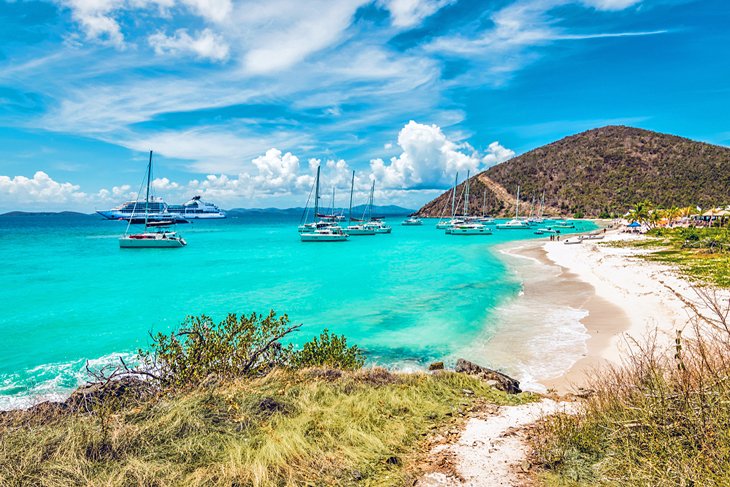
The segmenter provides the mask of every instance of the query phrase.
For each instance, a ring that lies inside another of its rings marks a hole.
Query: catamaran
[[[374,217],[370,216],[369,221],[363,224],[367,228],[373,230],[378,234],[390,234],[393,228],[388,225],[379,217]],[[374,195],[375,181],[373,181],[370,192],[369,203],[369,208],[373,209],[374,203]]]
[[[528,222],[524,220],[519,219],[520,188],[518,184],[517,194],[515,218],[507,222],[495,225],[497,229],[529,229],[531,228]]]
[[[469,172],[467,172],[467,177],[465,183],[464,212],[465,217],[467,220],[461,223],[456,223],[446,229],[445,233],[449,235],[489,235],[492,233],[490,229],[482,223],[470,222],[469,219],[469,187],[470,183],[469,176]]]
[[[174,231],[168,230],[174,223],[174,221],[149,221],[149,208],[151,200],[150,193],[150,185],[152,174],[152,151],[150,151],[149,161],[145,178],[146,180],[145,216],[144,221],[145,229],[143,232],[130,234],[129,229],[135,220],[135,213],[130,215],[125,233],[119,240],[120,248],[179,248],[186,245],[186,241]]]
[[[318,165],[313,189],[315,193],[314,200],[314,221],[310,223],[304,223],[298,227],[301,242],[334,242],[345,241],[350,237],[333,221],[316,221],[319,216],[319,201],[320,197],[319,192],[320,172],[320,168]],[[307,209],[305,213],[303,220],[306,220]],[[306,204],[308,208],[309,200]]]
[[[370,208],[371,201],[369,200],[363,213],[363,218],[359,220],[352,218],[352,209],[354,186],[355,171],[353,169],[352,175],[348,219],[349,224],[344,230],[348,235],[355,236],[371,236],[376,234],[375,229],[366,227],[363,223],[352,224],[353,221],[358,221],[362,222],[365,218],[365,214],[369,214],[371,210]]]

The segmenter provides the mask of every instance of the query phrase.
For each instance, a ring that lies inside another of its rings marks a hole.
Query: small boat
[[[592,234],[584,235],[581,238],[584,240],[600,240],[604,238],[604,234],[593,233]]]
[[[518,219],[513,219],[504,223],[496,224],[496,228],[501,230],[518,229],[518,230],[523,229],[530,229],[532,228],[527,221]]]
[[[340,219],[335,215],[323,215],[319,213],[319,204],[320,196],[319,192],[320,174],[320,168],[318,165],[312,192],[314,190],[313,221],[307,223],[309,208],[309,198],[302,218],[303,223],[298,226],[298,231],[300,236],[309,235],[307,239],[301,238],[302,241],[333,241],[346,240],[346,238],[337,237],[327,240],[326,236],[333,234],[339,235],[343,231],[336,222]],[[312,194],[310,191],[310,198]]]
[[[188,243],[174,231],[168,229],[176,222],[171,220],[163,221],[150,221],[149,216],[150,186],[152,172],[152,152],[151,150],[146,175],[146,192],[144,220],[145,230],[140,233],[129,234],[129,229],[135,219],[135,213],[130,215],[127,225],[127,229],[125,233],[119,240],[119,244],[120,248],[178,248],[183,247]]]
[[[409,217],[401,223],[401,225],[406,226],[418,226],[422,225],[422,221],[417,217]]]
[[[336,242],[347,241],[350,236],[339,227],[329,227],[327,228],[319,229],[312,232],[301,233],[300,238],[302,242]]]
[[[555,222],[552,226],[555,228],[571,229],[576,227],[573,223],[569,222],[562,220],[564,221],[559,221]]]
[[[573,237],[565,240],[563,243],[567,245],[576,244],[581,244],[583,240],[582,238],[578,237]]]
[[[515,218],[507,222],[498,224],[496,226],[497,229],[504,230],[519,230],[530,229],[532,228],[528,222],[519,218],[520,187],[518,185],[517,192],[516,205],[516,209]]]
[[[552,227],[547,227],[543,228],[540,228],[534,233],[539,234],[547,233],[552,234],[561,234],[560,230],[553,229]]]
[[[353,169],[352,173],[351,190],[349,207],[348,218],[348,225],[344,230],[344,232],[351,236],[372,236],[376,234],[375,229],[366,227],[363,223],[352,224],[353,221],[363,221],[352,218],[352,209],[354,185],[355,172]],[[363,220],[365,215],[371,213],[371,201],[369,199],[363,214]]]
[[[384,222],[378,219],[374,219],[364,224],[365,228],[374,229],[375,233],[384,234],[391,234],[392,228]]]
[[[484,225],[480,223],[463,223],[465,224],[456,225],[446,229],[445,233],[449,235],[492,235],[491,229]]]

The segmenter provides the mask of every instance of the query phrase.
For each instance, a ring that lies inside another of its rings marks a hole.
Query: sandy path
[[[545,415],[561,411],[574,411],[577,403],[557,402],[550,399],[544,399],[538,402],[515,406],[504,406],[497,409],[496,413],[470,419],[455,442],[434,447],[431,452],[432,464],[449,467],[426,473],[416,484],[420,487],[471,486],[498,487],[505,486],[522,486],[524,482],[518,473],[527,454],[528,449],[524,435],[524,427],[533,423]]]

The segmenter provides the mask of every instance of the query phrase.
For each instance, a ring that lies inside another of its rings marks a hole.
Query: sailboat
[[[375,231],[375,233],[382,234],[390,234],[393,228],[388,225],[380,218],[376,217],[372,217],[372,210],[374,203],[374,195],[375,181],[373,181],[371,187],[368,207],[370,212],[370,216],[364,226]]]
[[[349,207],[348,220],[349,225],[344,229],[345,233],[352,236],[366,236],[375,235],[375,228],[370,228],[363,224],[352,224],[353,221],[359,221],[352,217],[352,206],[353,200],[354,182],[355,172],[354,169],[352,173],[351,188]],[[369,212],[369,208],[366,206],[365,212]]]
[[[529,229],[531,228],[528,222],[520,219],[519,218],[520,188],[518,184],[517,192],[516,207],[516,211],[515,218],[505,223],[495,225],[497,229]]]
[[[465,185],[464,212],[465,221],[461,223],[456,223],[446,229],[445,233],[449,235],[489,235],[492,233],[490,229],[482,223],[470,222],[469,213],[469,187],[470,183],[469,176],[469,172],[468,170]]]
[[[314,221],[311,223],[305,223],[299,226],[300,238],[302,242],[331,242],[346,241],[349,237],[337,224],[332,221],[317,221],[319,208],[319,197],[320,168],[318,165],[314,186],[315,195],[314,200]]]
[[[451,208],[451,219],[446,221],[439,221],[436,226],[437,229],[447,229],[455,225],[464,223],[464,220],[456,218],[456,191],[458,184],[458,171],[455,176],[454,184],[452,189]]]
[[[486,208],[486,201],[487,191],[486,186],[483,193],[482,204],[482,215],[476,219],[476,223],[481,223],[486,225],[489,224],[495,224],[495,219],[487,215]]]
[[[129,219],[125,233],[119,240],[120,248],[179,248],[186,245],[186,241],[175,232],[168,228],[175,224],[175,220],[166,220],[149,221],[150,192],[150,188],[152,173],[152,157],[153,153],[151,150],[146,175],[146,192],[144,220],[145,230],[140,233],[129,233],[130,226],[135,220],[134,212]]]

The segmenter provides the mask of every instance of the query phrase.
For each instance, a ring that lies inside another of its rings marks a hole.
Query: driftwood
[[[516,394],[522,392],[519,386],[519,381],[516,380],[500,372],[484,367],[463,359],[458,359],[456,364],[455,371],[460,373],[464,373],[477,376],[488,382],[492,383],[495,388],[511,394]]]

